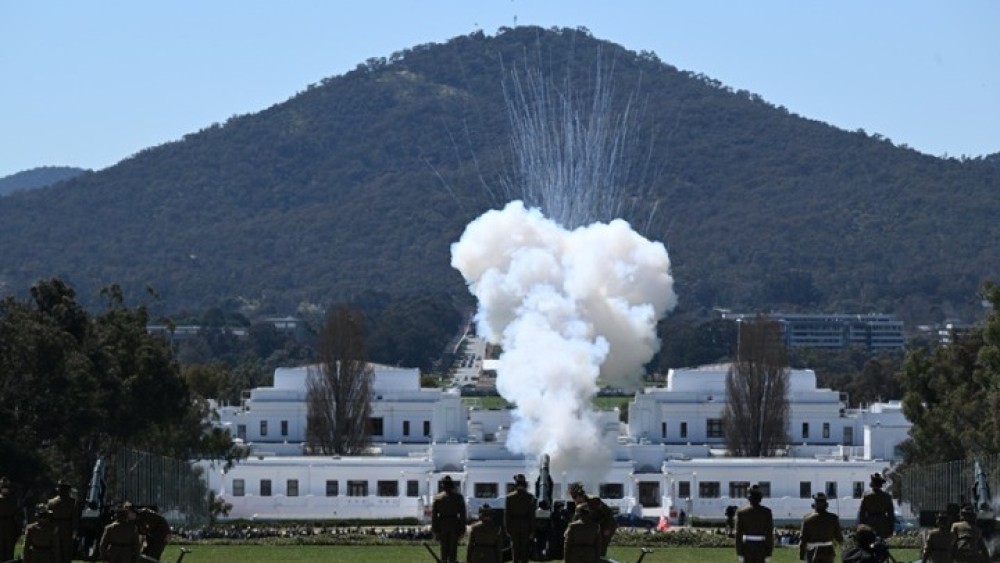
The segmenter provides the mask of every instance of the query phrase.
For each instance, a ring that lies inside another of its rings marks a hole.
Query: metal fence
[[[1000,453],[989,456],[909,468],[893,477],[894,487],[899,486],[901,502],[909,503],[914,514],[918,514],[923,511],[943,511],[949,503],[963,504],[977,502],[993,502],[993,498],[978,498],[976,463],[981,473],[980,478],[985,482],[992,494],[1000,493]]]
[[[200,470],[188,462],[130,449],[122,448],[111,466],[108,482],[112,498],[127,500],[137,505],[155,505],[159,511],[172,525],[201,525],[209,522],[209,505],[208,490]]]

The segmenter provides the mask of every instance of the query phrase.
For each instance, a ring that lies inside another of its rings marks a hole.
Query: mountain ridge
[[[567,91],[588,94],[599,61],[611,61],[616,109],[634,100],[644,120],[626,164],[639,185],[626,194],[637,203],[633,224],[669,248],[682,307],[692,309],[887,311],[914,323],[975,314],[978,283],[997,274],[996,216],[1000,173],[990,159],[963,161],[928,156],[863,132],[849,132],[795,115],[748,92],[735,92],[705,76],[682,72],[646,52],[638,54],[578,30],[510,29],[491,36],[477,33],[367,61],[353,71],[321,81],[280,104],[207,127],[180,140],[144,150],[114,166],[50,187],[0,198],[0,291],[23,292],[35,279],[59,275],[75,286],[84,302],[94,300],[101,286],[116,282],[136,297],[148,285],[156,289],[164,312],[236,300],[264,311],[284,312],[326,305],[374,288],[392,293],[447,292],[466,304],[470,299],[459,276],[449,266],[449,249],[471,218],[506,201],[513,171],[503,79],[531,65],[567,83]]]

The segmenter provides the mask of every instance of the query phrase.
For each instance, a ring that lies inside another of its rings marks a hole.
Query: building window
[[[351,497],[364,497],[368,496],[368,481],[350,480],[347,483],[347,494]]]
[[[419,484],[417,480],[407,480],[407,497],[419,497]]]
[[[849,446],[853,445],[853,427],[843,427],[843,445]]]
[[[812,496],[811,487],[811,482],[807,481],[802,481],[804,482],[800,482],[800,498],[809,498]]]
[[[822,432],[822,436],[825,440],[826,439],[830,438],[830,425],[827,421],[823,423]]]
[[[746,481],[731,481],[729,484],[729,498],[738,499],[746,498],[748,495],[750,483]]]
[[[802,425],[801,438],[805,439],[809,438],[809,423],[807,422],[803,422]]]
[[[686,438],[687,436],[687,422],[681,422],[680,425],[680,437],[682,438]]]
[[[678,481],[678,498],[691,498],[691,489],[689,481]]]
[[[771,491],[770,482],[762,481],[757,483],[760,491],[763,498],[769,498],[771,495]]]
[[[261,479],[260,482],[259,492],[260,496],[264,497],[271,496],[271,479]]]
[[[620,483],[603,483],[599,485],[599,494],[600,498],[609,499],[624,499],[624,486]]]
[[[280,422],[280,428],[281,436],[288,436],[288,431],[289,427],[288,422],[287,420],[283,420],[281,421]]]
[[[326,480],[326,497],[335,497],[339,495],[339,481],[335,480]]]
[[[700,498],[721,498],[721,487],[719,482],[708,481],[706,482],[702,482],[698,484]]]
[[[661,426],[661,437],[666,439],[667,435],[667,423],[662,421]]]
[[[233,496],[241,497],[245,495],[245,483],[244,479],[234,479],[232,483],[232,490]]]
[[[497,483],[476,483],[474,486],[474,497],[482,499],[485,498],[493,499],[498,497],[498,493],[499,487]]]
[[[831,499],[837,497],[837,482],[826,482],[826,495]]]
[[[260,436],[263,437],[267,436],[268,430],[268,424],[266,420],[261,420],[260,423]]]
[[[428,438],[431,434],[431,425],[430,421],[423,421],[423,435]]]
[[[399,485],[398,481],[377,481],[377,496],[382,497],[399,497]]]
[[[299,495],[299,483],[297,479],[289,479],[286,483],[286,495],[290,497],[294,497]]]
[[[723,425],[721,419],[707,419],[706,423],[707,431],[707,438],[721,438],[724,436],[723,431]]]
[[[859,499],[863,498],[865,487],[864,481],[854,481],[852,487],[852,497],[855,499]]]
[[[383,417],[373,417],[369,418],[369,422],[370,434],[374,436],[384,436]]]
[[[245,424],[237,424],[237,437],[242,440],[246,441],[247,432],[247,428]]]
[[[403,429],[402,431],[404,436],[409,436],[410,434],[410,423],[407,419],[407,421],[403,421]]]

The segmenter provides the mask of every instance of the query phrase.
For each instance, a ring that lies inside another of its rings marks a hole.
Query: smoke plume
[[[497,211],[489,211],[468,225],[460,240],[452,246],[452,266],[459,270],[478,300],[477,329],[482,337],[503,347],[497,381],[499,394],[516,405],[507,446],[514,452],[537,455],[547,453],[561,467],[587,466],[598,456],[607,457],[591,400],[598,388],[598,377],[606,384],[632,387],[657,349],[656,321],[675,305],[669,259],[664,246],[641,237],[622,219],[600,222],[568,230],[543,216],[539,209],[528,209],[518,200]]]

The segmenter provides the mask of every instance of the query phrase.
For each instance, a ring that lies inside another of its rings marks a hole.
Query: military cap
[[[527,480],[524,474],[516,474],[513,479],[516,486],[527,486]]]
[[[454,481],[450,475],[446,475],[441,481],[441,487],[446,490],[452,490],[454,487]]]
[[[758,499],[758,500],[763,498],[763,494],[758,484],[753,484],[749,489],[747,498],[750,499]]]
[[[572,482],[568,487],[568,492],[571,497],[581,496],[585,494],[585,488],[581,482]]]
[[[872,483],[884,483],[887,481],[886,480],[881,473],[878,472],[871,474],[870,479]]]

